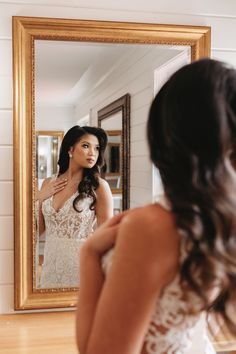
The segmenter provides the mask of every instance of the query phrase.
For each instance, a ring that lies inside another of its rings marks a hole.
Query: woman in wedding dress
[[[236,329],[235,305],[236,301],[236,227],[235,223],[236,209],[236,173],[232,166],[232,149],[236,136],[236,71],[227,67],[223,63],[208,59],[202,59],[181,68],[165,84],[155,98],[151,106],[147,127],[150,156],[153,163],[160,171],[165,194],[160,200],[152,204],[119,214],[102,225],[82,246],[80,256],[81,277],[77,319],[77,341],[80,354],[204,354],[215,353],[206,335],[206,315],[211,312],[218,321],[224,321],[232,331]]]
[[[59,168],[58,176],[54,176],[43,181],[42,190],[38,192],[39,210],[39,218],[38,223],[39,235],[45,232],[45,238],[44,257],[40,282],[39,286],[42,288],[69,288],[78,287],[79,283],[79,249],[81,244],[93,230],[95,222],[99,225],[112,216],[113,208],[112,195],[108,183],[103,179],[99,177],[100,173],[100,169],[104,163],[103,157],[107,142],[107,136],[103,129],[94,127],[84,127],[74,126],[64,136],[61,146],[58,164]]]

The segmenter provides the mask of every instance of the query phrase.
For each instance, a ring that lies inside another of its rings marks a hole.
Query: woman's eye
[[[82,147],[87,148],[89,147],[88,144],[83,144]]]

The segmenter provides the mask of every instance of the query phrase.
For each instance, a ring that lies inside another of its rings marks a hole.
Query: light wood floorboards
[[[0,353],[3,354],[78,354],[75,342],[75,314],[74,310],[69,312],[63,312],[28,314],[0,315]]]
[[[68,312],[40,313],[28,314],[0,315],[0,354],[78,354],[75,342],[75,311],[70,311]],[[236,354],[235,350],[236,346],[236,339],[227,334],[223,337],[223,333],[219,333],[215,339],[216,341],[215,346],[220,354],[226,353]]]

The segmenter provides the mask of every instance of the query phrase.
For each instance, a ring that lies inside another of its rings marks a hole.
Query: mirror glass
[[[121,140],[122,136],[121,134],[121,130],[108,130],[102,125],[103,129],[105,129],[107,133],[108,137],[108,144],[107,149],[105,155],[105,160],[106,162],[104,172],[104,177],[110,186],[113,195],[114,215],[122,211],[122,166],[122,145]]]
[[[108,137],[108,145],[105,154],[105,158],[106,164],[104,170],[104,177],[107,181],[109,183],[112,193],[117,194],[117,193],[121,193],[122,190],[121,171],[122,155],[121,157],[122,148],[122,144],[121,140],[122,136],[122,131],[120,130],[106,130],[105,127],[102,129],[105,129],[107,133]]]
[[[63,138],[64,132],[62,131],[36,131],[36,178],[38,182],[36,187],[39,189],[41,188],[42,182],[44,179],[56,174],[57,172],[57,164],[59,155],[60,147]]]
[[[108,146],[105,155],[106,163],[102,171],[103,176],[107,181],[110,186],[113,196],[114,210],[112,211],[116,214],[129,207],[129,192],[130,180],[129,176],[130,158],[130,133],[129,135],[130,127],[130,95],[127,94],[112,102],[98,111],[98,123],[106,132],[108,136]]]
[[[124,92],[131,83],[126,83],[125,78],[118,78],[124,71],[126,76],[130,74],[130,80],[136,80],[140,91],[145,90],[147,84],[154,87],[154,75],[155,69],[186,52],[186,57],[190,57],[190,48],[186,46],[179,47],[164,45],[157,46],[141,44],[115,44],[35,40],[35,112],[36,146],[36,178],[39,184],[34,187],[40,189],[44,179],[57,175],[57,160],[61,139],[68,129],[75,125],[89,125],[102,127],[108,133],[108,144],[105,156],[106,164],[102,172],[104,177],[109,184],[113,195],[114,209],[114,215],[129,207],[129,164],[128,157],[130,153],[129,143],[130,107],[130,98],[128,94],[117,98],[117,92]],[[36,241],[33,246],[35,256],[34,287],[35,291],[46,291],[44,286],[40,285],[40,275],[44,266],[44,254],[48,248],[43,246],[47,243],[48,236],[47,229],[42,235],[35,229]],[[144,74],[144,82],[140,85],[139,70]],[[46,289],[51,289],[56,287],[47,283]],[[72,284],[61,288],[75,288]],[[60,137],[56,135],[52,132],[60,132]],[[153,97],[150,92],[150,102]],[[113,102],[112,97],[116,98]]]

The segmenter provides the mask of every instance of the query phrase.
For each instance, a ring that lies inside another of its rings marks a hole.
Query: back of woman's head
[[[180,179],[185,187],[187,182],[182,179],[187,179],[191,182],[196,179],[201,183],[205,184],[208,177],[213,178],[218,169],[229,150],[236,135],[236,71],[228,68],[220,62],[209,59],[203,59],[185,66],[175,73],[162,88],[155,98],[151,106],[148,124],[148,136],[151,158],[153,162],[160,170],[164,179],[171,182],[173,177],[175,181],[177,175]]]
[[[62,142],[60,150],[59,158],[58,162],[59,168],[59,174],[63,173],[68,169],[69,165],[69,152],[70,148],[80,141],[83,135],[90,134],[96,136],[98,140],[99,144],[99,155],[96,163],[92,170],[99,171],[104,164],[104,152],[106,148],[107,142],[107,136],[105,132],[102,128],[86,126],[82,127],[76,125],[69,129],[65,135]]]
[[[173,75],[156,95],[150,110],[147,129],[151,160],[160,171],[165,193],[172,206],[172,210],[175,215],[177,227],[185,232],[187,236],[187,256],[181,267],[181,277],[203,300],[203,308],[208,310],[212,307],[228,320],[226,305],[233,297],[236,302],[236,244],[235,240],[236,188],[236,175],[230,162],[231,150],[235,148],[236,128],[236,71],[222,63],[211,59],[203,59],[184,66]],[[220,289],[214,301],[210,300],[209,293],[215,287]]]

